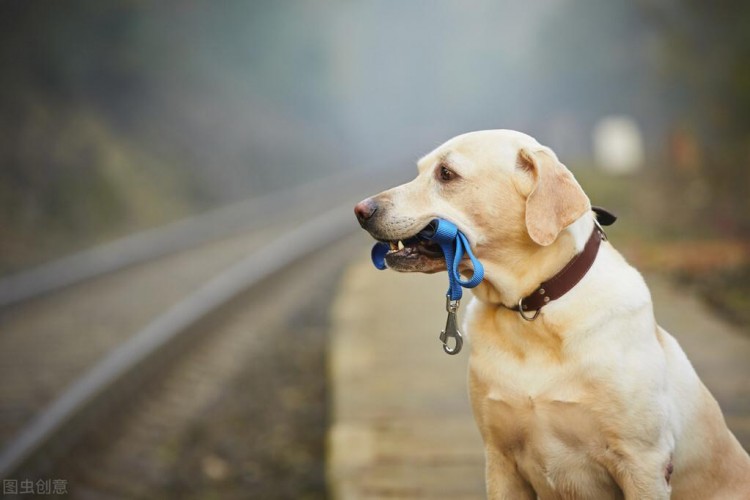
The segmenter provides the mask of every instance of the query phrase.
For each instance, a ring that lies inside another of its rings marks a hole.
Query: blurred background
[[[456,133],[485,128],[513,128],[529,133],[553,148],[582,179],[596,175],[597,131],[614,119],[634,128],[637,162],[615,172],[636,175],[639,190],[660,193],[637,224],[658,223],[658,232],[671,238],[710,237],[740,240],[750,232],[749,160],[750,72],[750,13],[743,2],[715,2],[544,0],[523,5],[512,2],[263,2],[140,2],[79,2],[71,3],[3,1],[0,55],[0,176],[0,270],[8,273],[85,246],[212,207],[343,170],[401,165],[411,169],[414,159]],[[611,184],[624,192],[634,183],[626,176]]]
[[[746,3],[653,0],[601,2],[590,0],[543,0],[522,5],[515,2],[270,2],[128,2],[76,2],[72,4],[3,0],[0,88],[0,271],[6,274],[80,248],[222,204],[347,169],[400,165],[409,170],[414,159],[456,133],[483,128],[511,128],[525,131],[552,147],[581,178],[598,177],[596,131],[612,117],[634,130],[637,162],[616,172],[629,174],[608,184],[623,195],[635,183],[640,194],[657,193],[650,204],[637,204],[639,233],[682,239],[697,237],[743,240],[750,230],[748,119],[750,115],[750,16]]]
[[[611,235],[629,258],[646,271],[657,270],[695,290],[720,314],[748,333],[750,325],[750,3],[738,1],[660,0],[414,1],[162,1],[71,2],[0,0],[0,275],[9,276],[87,248],[214,209],[355,170],[378,180],[380,169],[401,168],[405,179],[415,171],[414,160],[455,134],[477,129],[508,128],[524,131],[553,148],[581,182],[593,200],[621,216]],[[208,478],[226,475],[226,459],[197,459]],[[30,314],[6,309],[0,325],[7,337],[11,323]],[[28,411],[13,417],[24,422]]]

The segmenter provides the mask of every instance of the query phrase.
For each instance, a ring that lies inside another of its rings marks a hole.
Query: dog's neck
[[[566,266],[573,257],[582,251],[593,230],[594,224],[593,213],[587,213],[562,231],[553,244],[546,247],[527,242],[518,243],[527,247],[523,253],[509,248],[499,248],[493,252],[491,257],[482,260],[485,270],[485,280],[474,290],[474,294],[480,301],[492,305],[510,307],[516,306],[520,300],[530,294],[543,282],[553,276]],[[511,261],[511,255],[524,255],[524,261]]]

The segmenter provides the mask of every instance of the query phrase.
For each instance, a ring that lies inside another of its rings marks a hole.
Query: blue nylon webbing
[[[449,287],[447,294],[450,300],[459,300],[462,296],[462,287],[469,288],[474,288],[482,281],[484,273],[483,266],[475,256],[465,235],[459,230],[455,224],[443,219],[434,219],[430,225],[435,231],[422,231],[418,236],[422,239],[436,243],[441,247],[445,258],[449,279]],[[386,269],[385,256],[391,247],[386,243],[378,242],[372,247],[371,256],[374,266],[381,270]],[[468,255],[472,263],[473,269],[473,275],[467,280],[462,280],[458,271],[458,267],[464,255]]]

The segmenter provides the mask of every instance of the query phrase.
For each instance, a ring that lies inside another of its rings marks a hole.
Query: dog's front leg
[[[637,459],[623,461],[610,470],[620,487],[626,500],[666,500],[670,498],[671,492],[670,482],[672,470],[671,461],[668,454],[661,452],[637,455]]]
[[[520,476],[512,459],[492,448],[487,447],[485,451],[486,459],[485,477],[488,500],[536,500],[537,496],[530,484]]]
[[[625,500],[666,500],[670,498],[671,492],[671,488],[666,483],[663,477],[636,481],[623,481],[621,485]]]

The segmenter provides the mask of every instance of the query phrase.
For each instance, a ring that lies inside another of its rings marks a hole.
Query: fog
[[[414,169],[414,160],[453,135],[475,129],[510,128],[530,133],[552,148],[574,170],[592,165],[594,127],[611,116],[622,116],[634,123],[644,140],[646,161],[653,165],[667,163],[675,134],[697,149],[692,159],[726,143],[742,141],[746,123],[732,119],[732,95],[746,96],[740,75],[744,11],[725,8],[651,0],[600,2],[594,0],[476,1],[239,2],[30,2],[0,1],[3,42],[0,46],[0,237],[13,243],[3,251],[3,269],[10,270],[89,244],[239,199],[250,197],[349,169],[395,167]]]

